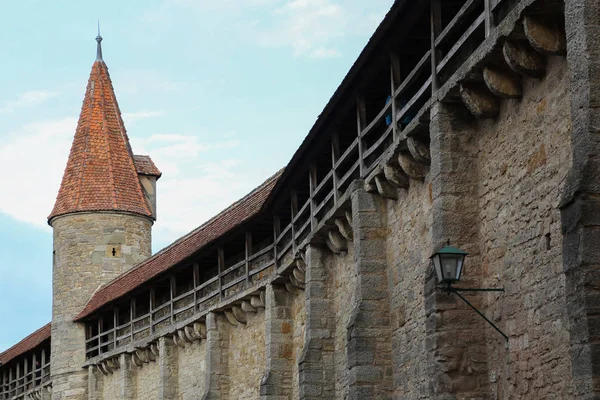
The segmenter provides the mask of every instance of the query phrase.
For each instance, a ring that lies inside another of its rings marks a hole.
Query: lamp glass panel
[[[441,255],[439,254],[435,254],[432,258],[434,265],[435,270],[438,280],[439,284],[440,283],[444,281],[444,275],[442,271],[442,267],[441,260],[440,261]]]
[[[463,255],[459,255],[458,264],[457,269],[456,280],[459,281],[461,276],[464,263],[465,256]]]
[[[444,275],[444,281],[451,281],[458,280],[460,275],[459,262],[462,257],[460,255],[452,254],[441,254],[442,262],[442,271]]]

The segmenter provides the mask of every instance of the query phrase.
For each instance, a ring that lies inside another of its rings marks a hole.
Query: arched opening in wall
[[[362,140],[364,164],[367,169],[373,166],[379,160],[385,149],[393,142],[393,126],[392,89],[390,59],[387,55],[373,60],[373,65],[364,72],[363,86],[359,90],[363,101],[362,108],[359,99],[359,117],[361,130],[360,135]]]
[[[314,176],[313,181],[315,185],[313,189],[314,212],[317,223],[321,221],[325,216],[334,206],[334,185],[332,147],[332,139],[329,134],[319,142],[315,150],[313,168],[312,172]]]
[[[147,337],[150,335],[150,291],[147,289],[143,289],[134,295],[132,302],[133,312],[134,317],[132,325],[133,333],[133,341]]]
[[[172,320],[171,313],[171,280],[168,276],[157,281],[154,285],[151,292],[152,315],[151,319],[153,327],[153,331],[158,331],[170,325]]]
[[[115,314],[111,309],[110,311],[106,311],[100,314],[99,321],[100,338],[99,342],[100,346],[100,353],[105,353],[114,349],[115,347]]]
[[[253,221],[250,228],[251,236],[249,239],[250,251],[249,250],[248,269],[249,277],[251,285],[256,283],[266,277],[269,271],[269,267],[274,264],[273,235],[273,219],[269,216],[260,216],[257,220]]]
[[[337,189],[340,194],[343,195],[352,181],[360,177],[359,143],[357,120],[357,110],[355,100],[352,105],[341,112],[341,118],[337,119],[330,129],[337,137],[337,143],[333,142],[336,148],[335,163],[335,173],[337,176]]]
[[[393,56],[394,90],[396,105],[396,118],[398,131],[403,131],[414,119],[431,96],[432,75],[431,58],[431,37],[430,8],[426,7],[424,11],[417,17],[417,21],[403,38],[393,46]]]
[[[199,267],[199,279],[200,285],[196,288],[197,306],[199,311],[202,311],[217,303],[219,300],[219,284],[218,273],[219,269],[218,262],[218,252],[216,248],[212,248],[207,250],[200,255],[197,260]]]
[[[485,22],[484,1],[473,2],[465,0],[443,0],[440,9],[441,30],[436,38],[437,62],[437,71],[440,87],[459,69],[485,39]]]
[[[193,315],[195,311],[194,306],[194,289],[195,285],[194,270],[194,264],[186,264],[174,270],[172,279],[174,288],[173,293],[173,314],[175,322],[183,320]]]
[[[226,298],[231,295],[244,289],[246,280],[246,239],[245,232],[239,232],[233,235],[229,235],[224,241],[222,245],[224,260],[222,283],[223,296]]]
[[[116,342],[117,347],[125,345],[131,342],[131,328],[132,330],[131,321],[131,302],[127,300],[118,303],[115,307],[115,311],[117,315]]]
[[[96,357],[99,353],[99,325],[98,318],[94,318],[86,322],[86,353],[88,357]]]

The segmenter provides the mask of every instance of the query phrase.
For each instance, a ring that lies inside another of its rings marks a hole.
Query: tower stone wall
[[[87,380],[87,373],[82,367],[85,361],[85,333],[83,324],[72,322],[75,317],[85,305],[95,290],[128,270],[151,255],[151,230],[152,222],[149,218],[132,214],[95,212],[70,214],[56,218],[51,221],[54,232],[53,269],[52,343],[51,354],[52,359],[51,372],[53,379],[53,400],[82,399],[88,387]]]

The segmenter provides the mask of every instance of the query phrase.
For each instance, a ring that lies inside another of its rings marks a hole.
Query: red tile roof
[[[179,239],[169,246],[132,269],[109,283],[96,292],[86,306],[75,319],[76,321],[83,319],[110,302],[115,300],[131,291],[159,274],[164,272],[189,257],[200,249],[260,212],[264,203],[283,171],[283,169],[250,193],[193,231]]]
[[[153,176],[157,177],[157,179],[161,177],[162,173],[158,169],[150,157],[146,155],[134,155],[133,158],[136,169],[138,174],[143,175]]]
[[[0,363],[4,365],[15,358],[35,348],[41,344],[41,343],[50,338],[51,334],[51,324],[49,323],[31,334],[10,348],[0,354]]]
[[[134,163],[133,156],[106,64],[100,60],[93,64],[74,139],[55,205],[49,217],[49,222],[55,217],[69,213],[85,211],[127,211],[152,218],[152,213],[145,199]]]

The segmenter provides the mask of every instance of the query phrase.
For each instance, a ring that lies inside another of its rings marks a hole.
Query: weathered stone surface
[[[398,156],[398,162],[403,171],[411,178],[417,180],[423,180],[428,172],[428,168],[423,164],[416,162],[410,153],[401,152]]]
[[[464,104],[474,117],[479,119],[490,118],[495,118],[498,114],[500,105],[498,99],[488,91],[483,89],[484,88],[464,84],[466,85],[460,85],[460,92],[461,98]]]
[[[503,52],[505,60],[512,70],[521,75],[536,78],[542,78],[546,72],[546,62],[545,57],[536,52],[527,41],[521,40],[507,40],[503,47]]]
[[[490,67],[485,67],[483,70],[483,75],[485,83],[492,94],[503,98],[516,99],[521,98],[522,94],[522,89],[519,77],[514,74],[498,68]]]
[[[397,188],[407,189],[409,188],[410,180],[408,176],[397,164],[388,164],[383,165],[383,170],[385,178],[393,185]],[[351,224],[351,221],[348,222]]]
[[[339,231],[345,239],[349,241],[353,241],[353,231],[351,225],[350,225],[345,217],[334,218],[334,222],[337,227]]]
[[[335,253],[339,253],[343,252],[347,250],[347,243],[346,239],[342,236],[338,230],[332,229],[328,232],[327,243],[331,251]]]
[[[566,55],[567,46],[566,45],[566,38],[564,30],[557,21],[550,25],[546,22],[544,23],[531,16],[526,16],[523,22],[525,34],[530,43],[535,50],[541,53],[551,55]]]
[[[413,137],[408,137],[406,142],[410,153],[416,161],[425,165],[429,166],[431,163],[431,157],[429,148],[428,144]]]
[[[395,200],[398,198],[396,188],[387,181],[383,175],[377,175],[374,179],[377,188],[377,192],[383,197]]]

